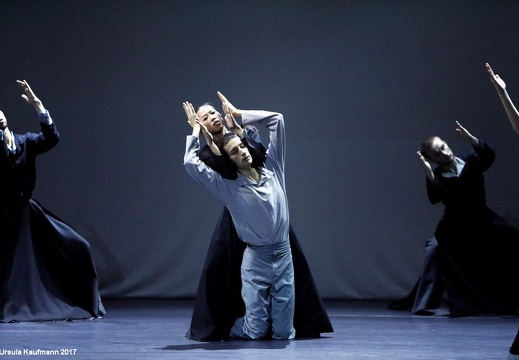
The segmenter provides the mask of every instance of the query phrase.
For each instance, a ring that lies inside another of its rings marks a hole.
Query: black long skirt
[[[0,322],[43,321],[97,318],[106,315],[98,290],[98,279],[89,243],[68,225],[44,208],[36,201],[31,199],[18,215],[9,219],[1,219],[0,231]]]

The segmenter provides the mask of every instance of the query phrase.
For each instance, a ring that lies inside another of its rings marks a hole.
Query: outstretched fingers
[[[497,74],[496,74],[488,63],[486,63],[486,68],[491,80],[491,81],[499,92],[502,93],[506,88],[506,84],[502,78]]]
[[[493,80],[496,75],[495,74],[493,70],[489,64],[490,63],[486,63],[486,67],[487,71],[491,78]]]
[[[217,91],[217,94],[222,103],[227,102],[228,102],[227,98],[219,91]]]
[[[17,80],[16,82],[21,88],[23,92],[22,97],[25,101],[29,103],[33,102],[36,98],[35,94],[34,93],[26,80]]]
[[[197,121],[196,122],[197,118],[196,112],[192,104],[191,103],[186,101],[187,102],[183,102],[183,108],[185,112],[188,119],[188,123],[189,123],[191,127],[194,127],[196,125]]]

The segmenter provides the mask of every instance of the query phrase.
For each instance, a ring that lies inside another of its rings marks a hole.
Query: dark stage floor
[[[108,300],[104,301],[108,314],[104,319],[67,322],[25,323],[0,324],[0,358],[13,359],[116,359],[120,360],[133,359],[294,359],[302,360],[333,359],[404,359],[473,360],[510,359],[519,360],[519,356],[509,355],[508,350],[519,326],[519,317],[478,317],[458,318],[424,317],[413,316],[407,312],[398,312],[385,310],[386,302],[349,301],[345,302],[325,301],[335,331],[318,339],[286,341],[234,341],[210,343],[193,342],[185,339],[184,335],[189,325],[192,307],[192,301],[168,300]],[[23,354],[25,348],[36,353],[43,350],[63,350],[64,354],[59,356]],[[7,351],[23,353],[20,355],[6,355]]]

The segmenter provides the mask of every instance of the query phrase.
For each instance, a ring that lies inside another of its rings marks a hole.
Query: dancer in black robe
[[[461,161],[469,160],[467,170],[463,169],[458,177],[450,175],[452,171],[443,171],[441,164],[434,172],[439,174],[434,181],[427,180],[429,197],[433,203],[443,201],[446,207],[444,216],[435,233],[443,237],[442,241],[433,236],[426,243],[424,264],[418,281],[407,297],[391,302],[387,308],[398,310],[409,310],[418,315],[462,315],[494,313],[516,313],[517,299],[510,284],[514,283],[513,272],[518,270],[506,263],[518,262],[517,247],[517,230],[507,224],[503,219],[486,207],[483,178],[476,177],[477,171],[481,173],[491,166],[494,159],[494,152],[483,142],[479,142],[460,126],[457,131],[471,141],[476,153],[461,155]],[[504,81],[486,64],[488,73],[497,90],[511,124],[515,131],[519,134],[519,114],[507,93]],[[427,160],[419,153],[427,174],[433,174],[427,165]],[[519,354],[519,331],[513,346]],[[508,301],[504,299],[507,293],[512,293]],[[449,157],[443,167],[452,163]],[[464,190],[455,196],[458,187]],[[476,260],[481,261],[479,270]],[[437,242],[444,243],[441,248]],[[465,269],[470,269],[467,275]]]
[[[487,207],[483,174],[492,164],[495,158],[495,153],[485,142],[473,136],[457,122],[456,131],[471,144],[474,150],[462,155],[454,156],[447,143],[437,136],[430,136],[422,142],[418,155],[427,177],[427,191],[430,202],[434,204],[442,202],[445,207],[444,214],[437,227],[434,235],[438,243],[436,258],[442,288],[440,300],[437,305],[445,305],[449,316],[463,316],[483,314],[516,314],[519,303],[519,297],[513,284],[519,271],[519,231]],[[430,163],[434,163],[438,165],[433,171]],[[428,309],[433,315],[435,309]]]
[[[38,321],[95,318],[104,316],[105,312],[99,295],[97,276],[89,244],[69,226],[38,203],[32,196],[36,180],[36,157],[54,147],[60,141],[56,125],[40,100],[35,95],[26,81],[16,81],[25,93],[21,96],[36,109],[41,125],[41,133],[16,134],[10,131],[6,116],[0,111],[0,204],[0,322]]]
[[[189,339],[199,341],[216,341],[228,339],[231,328],[237,318],[243,316],[245,309],[241,294],[241,280],[240,267],[246,244],[238,237],[229,211],[224,207],[213,234],[199,283],[190,327],[185,335]],[[296,338],[310,338],[319,337],[321,333],[333,332],[333,328],[316,286],[304,254],[292,227],[290,226],[290,243],[294,268],[295,290],[295,303],[294,326],[296,330]],[[262,143],[257,129],[251,126],[241,129],[228,114],[226,120],[229,128],[234,131],[242,131],[241,135],[247,144],[255,162],[264,163],[266,150]],[[213,137],[214,141],[219,141],[219,135],[226,132],[221,114],[210,104],[204,104],[196,112]],[[201,150],[199,156],[203,162],[226,178],[233,180],[237,173],[226,173],[225,158],[215,155],[206,144]],[[219,93],[225,112],[229,102]]]

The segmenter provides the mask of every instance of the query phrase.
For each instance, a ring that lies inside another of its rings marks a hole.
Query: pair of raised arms
[[[198,116],[193,105],[187,101],[182,104],[188,120],[188,122],[193,129],[193,135],[198,137],[201,131],[209,147],[214,154],[221,157],[221,152],[214,142],[212,133],[207,128],[203,122]],[[240,118],[241,112],[233,105],[232,105],[224,95],[218,91],[217,93],[222,103],[222,109],[225,114],[225,119],[228,129],[236,133],[240,137],[244,136],[242,129],[235,120],[235,116]],[[223,134],[228,130],[224,127],[222,130]]]
[[[519,134],[519,114],[508,95],[506,91],[506,85],[503,79],[501,79],[499,75],[494,73],[494,72],[490,65],[486,62],[486,68],[491,80],[499,95],[503,104],[508,117],[515,131]],[[463,137],[468,139],[473,144],[477,143],[477,139],[468,132],[460,123],[456,121],[456,132]],[[427,176],[433,179],[432,169],[430,164],[419,151],[417,153],[421,164],[425,171]]]

